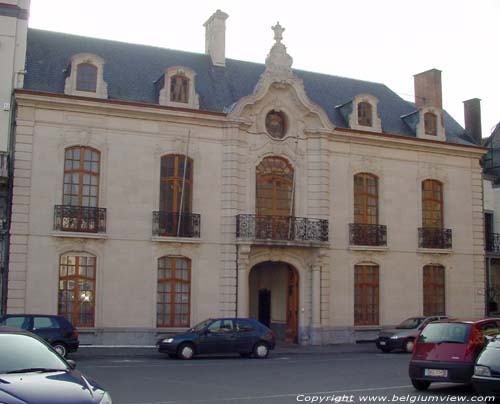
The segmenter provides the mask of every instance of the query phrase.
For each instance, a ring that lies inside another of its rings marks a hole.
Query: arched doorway
[[[298,337],[299,276],[297,270],[292,266],[284,262],[265,262],[254,266],[250,272],[249,281],[249,311],[250,317],[257,319],[268,326],[275,332],[277,339],[290,343],[298,343]]]

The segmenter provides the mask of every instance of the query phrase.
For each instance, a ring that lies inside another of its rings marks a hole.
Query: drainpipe
[[[240,245],[236,244],[236,266],[235,264],[236,272],[236,279],[235,298],[235,317],[238,317],[238,299],[239,279],[239,262],[238,264],[239,258],[239,246]]]

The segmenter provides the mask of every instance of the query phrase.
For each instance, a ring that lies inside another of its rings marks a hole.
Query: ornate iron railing
[[[490,252],[499,253],[500,253],[500,234],[496,233],[492,233],[486,236],[486,251]]]
[[[432,228],[418,228],[419,242],[419,248],[445,249],[452,249],[452,229]]]
[[[312,219],[288,216],[271,216],[261,215],[241,214],[236,217],[237,227],[236,232],[238,238],[249,240],[264,240],[287,241],[301,241],[324,242],[328,241],[329,225],[328,220],[318,219]]]
[[[54,211],[54,230],[63,231],[95,233],[106,233],[106,208],[87,207],[63,205],[56,205]]]
[[[153,211],[153,236],[170,237],[200,238],[200,214],[188,214],[184,213],[180,214],[175,212],[171,212]]]
[[[387,246],[387,229],[386,225],[368,224],[362,224],[353,223],[349,224],[350,238],[350,245],[365,246]]]

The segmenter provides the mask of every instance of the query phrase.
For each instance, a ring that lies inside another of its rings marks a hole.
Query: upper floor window
[[[441,182],[436,180],[429,179],[422,182],[422,226],[425,228],[438,228],[442,229],[444,227],[443,218],[443,186]]]
[[[98,207],[100,166],[100,152],[92,148],[84,146],[69,147],[65,151],[64,174],[63,197],[63,205],[90,207]]]
[[[87,63],[80,63],[77,68],[77,79],[76,88],[78,91],[82,91],[95,92],[97,87],[97,67],[91,64]]]
[[[425,135],[437,136],[437,117],[434,113],[430,112],[425,112],[424,115],[424,129]]]
[[[445,315],[445,274],[444,267],[440,265],[426,265],[423,269],[423,314],[424,316]]]
[[[171,81],[170,100],[174,102],[188,103],[189,97],[189,79],[183,75],[178,74],[171,77]]]
[[[361,224],[378,224],[378,179],[375,175],[367,173],[362,173],[354,175],[354,223]]]
[[[379,267],[376,265],[356,265],[354,273],[354,325],[375,325],[379,323]]]
[[[193,167],[193,160],[182,155],[166,155],[161,158],[160,197],[160,211],[167,212],[179,212],[190,213],[192,208]]]
[[[196,75],[195,71],[189,68],[181,66],[174,66],[165,70],[164,74],[157,82],[159,88],[157,87],[160,105],[197,109],[199,109],[199,98],[195,88],[195,79]]]
[[[372,114],[372,105],[369,103],[364,101],[359,103],[358,104],[358,124],[362,126],[366,126],[371,127],[373,123]]]

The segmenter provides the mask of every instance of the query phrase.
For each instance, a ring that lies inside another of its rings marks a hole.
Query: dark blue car
[[[271,350],[275,348],[275,337],[274,332],[267,327],[256,320],[243,318],[219,318],[205,320],[189,330],[185,333],[164,337],[157,342],[159,352],[168,354],[171,357],[178,357],[182,359],[191,359],[194,355],[203,354],[238,353],[244,357],[248,357],[252,355],[257,358],[266,358]]]
[[[52,347],[42,339],[31,333],[15,328],[0,326],[0,403],[7,404],[112,404],[110,396],[99,384],[83,375],[75,369],[75,363],[64,359],[54,351]]]

